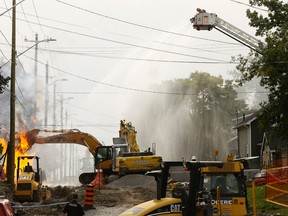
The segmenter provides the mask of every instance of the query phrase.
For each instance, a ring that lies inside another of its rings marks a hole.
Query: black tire
[[[84,185],[88,184],[95,179],[96,173],[82,173],[79,177],[79,182]]]

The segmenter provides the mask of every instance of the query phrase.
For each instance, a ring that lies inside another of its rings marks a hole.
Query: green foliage
[[[170,89],[169,91],[178,92],[183,92],[183,97],[175,97],[169,101],[168,110],[169,106],[173,107],[177,104],[182,104],[181,109],[188,114],[191,121],[191,123],[198,125],[190,128],[194,131],[194,133],[199,134],[201,146],[208,147],[208,145],[213,146],[217,149],[229,140],[232,126],[236,123],[231,120],[236,118],[236,112],[246,113],[248,111],[248,107],[244,100],[239,100],[236,90],[236,87],[231,80],[225,80],[220,76],[216,77],[204,72],[194,72],[187,78],[164,82],[163,85]]]
[[[227,116],[228,113],[229,118],[236,117],[236,112],[247,112],[248,108],[244,100],[237,100],[238,95],[236,91],[236,87],[231,80],[225,80],[220,76],[216,77],[204,72],[195,72],[191,73],[190,77],[185,79],[179,79],[172,81],[166,82],[166,85],[172,86],[173,90],[182,91],[187,96],[189,96],[189,100],[187,102],[190,109],[190,114],[199,116],[198,115],[203,113],[203,112],[212,114],[216,110],[220,114]]]
[[[207,73],[201,72],[194,72],[189,77],[181,79],[169,80],[150,87],[156,94],[144,94],[140,97],[136,97],[130,106],[133,107],[133,112],[127,113],[133,121],[135,125],[140,124],[137,127],[140,132],[137,136],[142,143],[147,143],[156,142],[158,146],[162,146],[159,151],[164,155],[166,160],[178,160],[184,157],[189,161],[194,154],[200,160],[209,160],[214,159],[213,154],[213,150],[219,150],[218,160],[226,159],[228,152],[228,142],[231,138],[232,128],[235,124],[232,118],[236,119],[236,112],[247,112],[248,107],[244,100],[239,100],[237,95],[235,84],[230,80],[225,80],[220,76],[213,76]],[[171,148],[166,147],[171,144]],[[139,123],[136,122],[139,118]]]
[[[259,44],[260,50],[263,55],[251,51],[248,57],[239,56],[240,63],[236,68],[242,73],[242,77],[239,81],[240,86],[241,85],[255,77],[260,77],[260,85],[269,90],[268,101],[261,104],[264,110],[260,117],[261,126],[264,130],[272,126],[272,136],[276,136],[284,138],[288,137],[287,130],[288,132],[288,61],[288,4],[278,0],[271,1],[265,0],[250,0],[250,4],[253,6],[263,6],[267,8],[267,12],[263,12],[259,13],[256,11],[247,10],[247,15],[250,20],[250,25],[256,28],[256,35],[263,36],[265,37],[265,44]]]
[[[265,201],[265,186],[256,186],[255,194],[256,198],[256,205],[257,213],[259,213],[263,212],[273,214],[288,215],[288,208],[283,207],[279,205],[278,205],[268,202]],[[253,208],[252,187],[247,187],[247,195],[250,208],[253,209]]]

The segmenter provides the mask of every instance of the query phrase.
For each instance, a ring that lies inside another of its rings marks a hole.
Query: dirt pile
[[[138,204],[156,198],[156,182],[153,177],[142,175],[128,175],[118,179],[113,179],[100,190],[95,187],[94,200],[94,207],[96,208],[85,212],[85,215],[89,216],[98,215],[117,215],[126,209]],[[21,203],[17,202],[12,202],[16,209],[22,209],[26,214],[24,215],[39,216],[47,215],[52,216],[60,215],[66,203],[71,200],[72,194],[78,194],[79,203],[84,206],[86,187],[85,185],[76,187],[70,186],[47,187],[51,192],[51,199],[44,200],[40,203],[28,202]],[[8,186],[1,183],[0,194],[4,195],[11,200],[13,199],[12,191]]]
[[[139,174],[130,174],[132,175],[128,175],[121,177],[121,178],[111,182],[112,183],[107,184],[106,187],[113,188],[126,188],[141,187],[145,188],[154,189],[156,190],[156,182],[153,176],[147,176]]]

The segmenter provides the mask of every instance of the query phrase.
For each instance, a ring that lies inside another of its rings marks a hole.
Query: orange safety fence
[[[280,167],[268,169],[267,168],[266,173],[267,180],[266,187],[265,200],[272,203],[286,207],[288,207],[288,166],[282,166],[284,167]]]

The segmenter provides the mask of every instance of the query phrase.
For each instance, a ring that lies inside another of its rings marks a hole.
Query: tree
[[[3,77],[0,71],[0,94],[2,94],[7,86],[8,86],[9,80],[10,82],[10,77],[6,77],[5,79],[4,75]]]
[[[259,36],[265,37],[265,43],[259,44],[262,55],[251,51],[248,57],[239,56],[240,64],[236,67],[242,74],[239,84],[241,85],[255,77],[260,77],[260,85],[269,90],[268,97],[268,101],[260,103],[264,110],[259,117],[261,127],[264,131],[271,127],[271,135],[286,138],[288,137],[288,73],[288,19],[288,4],[278,0],[268,1],[270,0],[250,0],[250,5],[254,7],[257,6],[263,6],[267,8],[267,12],[259,13],[257,11],[247,10],[247,16],[250,20],[250,25],[256,28],[256,35]]]
[[[165,155],[170,160],[181,159],[182,156],[190,160],[193,155],[197,156],[198,160],[211,159],[213,150],[221,150],[219,155],[222,159],[226,158],[228,151],[227,141],[231,138],[231,128],[236,123],[231,120],[236,117],[236,112],[247,112],[247,104],[242,100],[238,100],[237,96],[236,87],[231,80],[225,80],[220,76],[216,77],[204,72],[194,72],[188,78],[171,80],[166,81],[154,87],[152,91],[158,94],[137,96],[133,104],[129,106],[131,108],[127,115],[136,127],[139,132],[138,137],[140,147],[142,147],[141,143],[146,144],[156,142],[159,147],[161,155]]]

